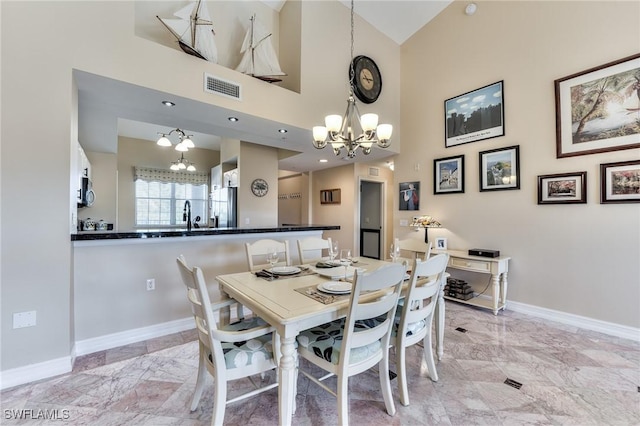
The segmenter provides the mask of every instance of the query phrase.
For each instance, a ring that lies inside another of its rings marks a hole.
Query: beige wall
[[[478,11],[471,17],[464,15],[465,2],[455,2],[402,46],[402,118],[403,152],[395,162],[395,182],[421,181],[421,214],[433,215],[443,223],[444,228],[429,230],[430,238],[447,237],[450,248],[464,250],[475,247],[496,249],[513,258],[510,263],[508,300],[635,328],[640,327],[640,204],[599,204],[599,164],[640,158],[639,149],[556,159],[554,80],[636,53],[640,47],[640,3],[608,1],[582,2],[482,2],[478,3]],[[505,136],[448,148],[444,147],[444,100],[504,79]],[[478,152],[512,145],[520,145],[521,190],[478,192]],[[537,205],[537,175],[587,170],[587,205]],[[465,194],[433,195],[433,159],[465,154]],[[409,219],[412,212],[399,212],[396,207],[396,235],[411,234],[410,228],[399,227],[399,219]]]
[[[126,232],[135,229],[134,178],[134,167],[138,166],[145,167],[168,169],[172,161],[177,161],[181,155],[171,147],[160,147],[153,141],[149,141],[124,137],[118,137],[117,169],[112,171],[117,177],[117,201],[118,211],[117,230]],[[220,163],[220,152],[198,148],[194,148],[183,154],[186,160],[193,162],[198,172],[210,173],[211,168]],[[204,217],[202,223],[208,223]]]
[[[238,185],[238,227],[273,227],[278,225],[278,149],[245,142],[241,142],[238,160],[238,170],[239,174]],[[258,178],[264,179],[270,187],[267,193],[264,197],[255,196],[251,190],[251,183]]]

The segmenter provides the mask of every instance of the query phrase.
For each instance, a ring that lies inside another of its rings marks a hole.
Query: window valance
[[[196,172],[176,171],[144,167],[134,167],[134,180],[142,180],[154,182],[174,183],[185,183],[197,185],[208,184],[209,182],[209,174],[206,172]]]

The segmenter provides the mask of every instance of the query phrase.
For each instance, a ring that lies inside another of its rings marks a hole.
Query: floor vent
[[[464,333],[468,332],[467,331],[467,330],[461,327],[458,327],[454,330]]]
[[[516,389],[520,389],[522,386],[522,384],[514,380],[507,378],[504,383]]]
[[[238,100],[241,100],[241,86],[237,83],[219,78],[205,72],[204,77],[204,92],[212,93],[231,98]]]

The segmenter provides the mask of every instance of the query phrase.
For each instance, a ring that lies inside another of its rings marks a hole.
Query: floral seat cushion
[[[336,365],[338,364],[340,357],[344,329],[345,319],[340,319],[304,331],[299,334],[297,338],[298,344],[321,358]],[[381,343],[377,341],[368,345],[357,348],[352,348],[349,357],[349,363],[355,363],[371,357],[378,353],[381,348]],[[376,320],[369,320],[357,321],[355,325],[356,329],[361,328],[370,328],[376,325]]]
[[[233,369],[264,362],[269,359],[273,358],[272,338],[272,334],[270,333],[247,341],[235,342],[223,342],[221,343],[227,369]],[[258,317],[255,317],[223,326],[219,329],[226,331],[241,331],[265,325],[265,321]],[[210,360],[212,355],[209,355]]]

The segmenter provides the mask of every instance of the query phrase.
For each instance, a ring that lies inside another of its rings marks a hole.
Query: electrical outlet
[[[13,313],[13,329],[36,326],[36,311],[29,311],[27,312]]]
[[[249,225],[250,223],[250,218],[245,218],[245,225]]]
[[[155,279],[151,278],[153,279],[147,279],[146,284],[147,291],[150,291],[155,290]]]

